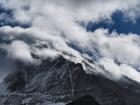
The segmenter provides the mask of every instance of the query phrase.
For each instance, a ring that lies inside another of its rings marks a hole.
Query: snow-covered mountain
[[[0,105],[51,105],[55,104],[60,105],[70,104],[81,101],[86,102],[85,100],[90,100],[101,105],[139,105],[140,101],[140,37],[139,33],[140,19],[140,0],[0,0]],[[127,23],[133,26],[128,28],[126,23]],[[122,31],[117,32],[117,28]],[[106,28],[101,26],[103,25],[107,26]],[[114,14],[118,14],[118,16],[114,16]]]
[[[139,99],[140,95],[140,84],[137,82],[130,80],[129,78],[123,77],[121,81],[117,81],[111,80],[107,78],[100,74],[95,74],[89,73],[84,70],[82,65],[78,63],[77,64],[71,61],[66,59],[62,56],[60,56],[54,59],[49,59],[42,61],[43,63],[38,66],[36,65],[25,65],[24,63],[17,61],[15,62],[16,66],[16,70],[8,75],[6,76],[2,84],[7,88],[6,93],[0,95],[0,105],[48,105],[52,103],[56,103],[60,102],[67,103],[77,99],[83,96],[88,95],[92,96],[98,102],[102,105],[139,105],[140,101]],[[92,63],[97,69],[101,69],[101,67],[104,72],[104,68],[103,68],[98,65],[94,65],[94,63]],[[91,67],[87,63],[86,67]]]

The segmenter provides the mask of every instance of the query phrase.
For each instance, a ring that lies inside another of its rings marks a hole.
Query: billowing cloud
[[[49,57],[56,57],[62,54],[66,58],[75,62],[84,64],[83,63],[85,59],[89,59],[94,60],[98,65],[102,65],[109,73],[113,74],[112,78],[114,77],[118,79],[123,76],[127,76],[127,77],[140,82],[139,74],[140,60],[140,40],[139,36],[131,33],[127,35],[125,34],[119,34],[115,32],[109,33],[108,30],[103,29],[99,29],[94,32],[87,32],[85,28],[80,25],[79,22],[97,22],[103,19],[111,19],[110,17],[115,10],[119,10],[123,12],[125,16],[131,20],[135,20],[135,18],[139,17],[139,10],[137,9],[140,3],[139,0],[93,0],[40,0],[39,1],[31,0],[26,1],[20,0],[13,0],[3,1],[1,0],[0,2],[4,8],[13,10],[13,20],[18,22],[23,23],[31,24],[31,27],[27,28],[18,27],[4,26],[0,28],[0,48],[5,49],[5,50],[10,58],[32,63],[40,62],[40,59],[46,59]],[[96,72],[104,74],[108,77],[108,75],[103,72],[97,70]],[[33,55],[40,57],[36,59]],[[19,4],[16,7],[15,4]]]
[[[112,75],[110,75],[107,77],[114,79],[122,78],[121,77],[122,75],[127,77],[133,80],[140,82],[140,73],[134,68],[133,67],[126,64],[123,64],[119,65],[115,63],[113,59],[107,58],[103,58],[101,59],[100,60],[100,64],[104,66],[104,68],[108,70]]]
[[[99,49],[99,51],[101,55],[101,56],[105,57],[112,58],[118,62],[120,63],[124,63],[132,65],[137,66],[139,65],[140,57],[140,48],[138,43],[136,42],[140,40],[140,37],[136,35],[132,34],[127,35],[123,34],[118,34],[114,32],[115,33],[109,34],[108,34],[107,30],[99,29],[100,30],[96,30],[93,36],[93,40],[96,44],[97,49]]]
[[[33,60],[32,56],[31,55],[29,46],[25,43],[21,41],[16,41],[12,42],[13,43],[9,46],[8,47],[8,57],[13,58],[11,59],[16,59],[23,60],[25,62],[29,61],[32,62]]]

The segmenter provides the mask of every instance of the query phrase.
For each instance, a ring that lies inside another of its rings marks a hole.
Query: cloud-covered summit
[[[140,16],[140,12],[138,8],[140,4],[139,0],[92,0],[60,0],[58,3],[58,0],[38,0],[40,1],[30,0],[25,1],[21,0],[0,0],[0,3],[3,9],[12,10],[12,21],[17,22],[21,24],[30,24],[30,27],[20,27],[19,25],[14,27],[9,25],[4,26],[0,27],[0,49],[6,51],[8,59],[16,60],[20,60],[27,63],[40,64],[42,59],[52,58],[56,57],[60,55],[64,55],[68,59],[70,59],[78,63],[83,63],[85,58],[90,59],[96,61],[97,64],[101,65],[116,78],[118,79],[122,76],[126,76],[129,78],[140,82],[140,75],[139,71],[140,67],[140,37],[136,34],[128,33],[130,34],[118,34],[117,32],[113,32],[109,33],[107,29],[98,29],[93,32],[88,32],[85,27],[82,26],[78,23],[82,22],[87,23],[89,22],[98,23],[99,21],[108,19],[112,23],[111,17],[112,13],[118,10],[123,12],[125,17],[133,21]],[[99,73],[103,73],[104,72],[96,71]],[[38,56],[37,58],[32,55]],[[4,16],[1,13],[0,16]],[[7,19],[7,17],[4,18]]]

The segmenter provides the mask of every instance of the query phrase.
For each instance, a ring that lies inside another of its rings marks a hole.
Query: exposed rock
[[[88,95],[86,96],[84,96],[74,101],[67,104],[68,105],[101,105],[99,103],[95,101],[95,99]]]
[[[99,103],[102,105],[139,105],[140,101],[139,96],[140,98],[140,84],[130,80],[128,78],[124,78],[125,82],[119,81],[113,81],[109,79],[108,79],[101,75],[87,74],[83,69],[82,65],[80,64],[76,64],[63,58],[64,57],[59,57],[54,60],[44,60],[43,63],[39,66],[28,65],[28,66],[23,64],[17,63],[17,69],[12,75],[10,74],[5,78],[4,83],[5,84],[6,84],[8,90],[10,90],[9,94],[5,95],[0,95],[0,105],[20,105],[24,104],[26,99],[27,99],[26,104],[29,105],[35,105],[37,104],[42,105],[45,103],[49,103],[66,102],[66,103],[79,99],[79,97],[90,95],[91,96]],[[27,100],[30,96],[32,100]]]
[[[22,100],[21,104],[25,105],[30,103],[32,100],[32,98],[30,97],[28,98],[27,98],[23,100]]]

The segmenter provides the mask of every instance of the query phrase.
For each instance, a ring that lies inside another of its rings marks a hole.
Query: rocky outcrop
[[[94,98],[88,95],[84,96],[74,101],[67,104],[68,105],[101,105],[97,102],[96,102]]]
[[[38,66],[30,65],[25,65],[21,63],[17,62],[17,68],[14,73],[10,74],[5,78],[4,83],[7,87],[8,92],[10,93],[3,95],[0,96],[0,105],[45,105],[43,104],[48,105],[52,102],[56,103],[59,102],[63,102],[68,103],[74,100],[79,100],[79,98],[84,96],[88,96],[89,97],[85,97],[85,102],[83,99],[82,102],[86,104],[86,100],[95,101],[91,99],[93,98],[101,105],[139,105],[140,101],[139,99],[140,95],[140,84],[130,80],[129,79],[124,77],[122,80],[126,82],[118,81],[113,81],[109,79],[108,79],[101,75],[87,74],[83,69],[82,65],[80,64],[76,64],[63,58],[64,57],[57,57],[59,58],[48,60],[44,60],[42,64]]]

